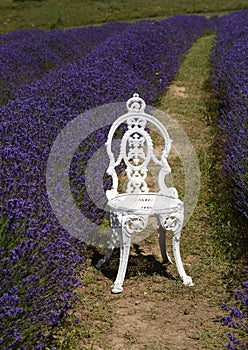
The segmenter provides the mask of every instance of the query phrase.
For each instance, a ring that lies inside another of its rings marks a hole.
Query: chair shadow
[[[156,257],[153,254],[145,255],[142,250],[138,244],[132,244],[131,246],[126,274],[125,279],[141,275],[148,276],[159,275],[164,277],[170,280],[175,280],[175,277],[168,273],[166,265],[162,262],[158,261]],[[113,281],[117,275],[119,264],[120,250],[119,248],[115,248],[111,257],[109,261],[104,264],[100,269],[100,270],[104,276]],[[102,254],[94,247],[88,247],[89,256],[91,259],[91,264],[95,267],[99,259],[103,258],[104,254]]]

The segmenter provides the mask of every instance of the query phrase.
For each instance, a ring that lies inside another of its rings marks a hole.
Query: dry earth
[[[226,336],[226,331],[221,323],[223,312],[220,305],[223,289],[220,273],[212,267],[206,268],[206,275],[197,269],[201,257],[196,254],[183,257],[186,271],[193,275],[195,286],[187,287],[182,284],[174,265],[162,265],[156,237],[153,235],[140,244],[135,245],[131,251],[126,279],[124,285],[124,290],[122,294],[114,295],[110,293],[110,287],[117,271],[119,253],[117,249],[111,260],[101,271],[97,271],[92,265],[87,273],[91,276],[91,282],[81,290],[89,305],[83,304],[87,309],[91,303],[95,320],[91,320],[92,314],[89,315],[89,326],[93,331],[87,340],[87,346],[84,338],[75,349],[116,350],[124,349],[141,350],[154,350],[225,349],[224,340]],[[97,317],[100,308],[105,314],[105,323],[112,319],[106,330],[102,317]],[[84,306],[75,316],[85,320],[85,311]],[[101,256],[95,251],[92,257],[94,263]],[[98,311],[94,308],[94,303],[102,305],[97,307]]]

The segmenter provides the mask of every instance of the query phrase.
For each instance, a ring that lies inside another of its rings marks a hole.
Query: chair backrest
[[[174,198],[178,198],[177,190],[173,187],[167,187],[163,178],[170,173],[171,169],[167,161],[167,158],[170,151],[172,142],[167,131],[161,122],[152,115],[145,113],[146,104],[144,100],[140,98],[136,92],[127,102],[127,113],[119,117],[111,126],[106,144],[107,151],[110,161],[107,172],[112,178],[112,190],[106,192],[107,197],[110,199],[118,195],[118,178],[116,169],[120,164],[124,162],[127,179],[126,193],[149,193],[149,188],[146,181],[148,172],[148,166],[151,162],[160,167],[157,182],[159,188],[157,192]],[[152,131],[151,126],[155,127],[156,131],[163,137],[164,147],[159,158],[154,152],[154,144],[152,138]],[[113,145],[114,136],[123,124],[125,125],[124,135],[122,136],[117,156],[114,154]]]

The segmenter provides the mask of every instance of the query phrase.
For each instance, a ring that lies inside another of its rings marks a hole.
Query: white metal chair
[[[171,140],[163,124],[150,114],[145,113],[146,104],[137,94],[133,94],[133,97],[127,101],[127,113],[119,117],[113,124],[109,132],[106,144],[107,151],[110,161],[107,172],[112,178],[112,189],[106,192],[110,214],[110,222],[111,228],[110,243],[104,258],[98,261],[97,268],[100,268],[111,256],[119,235],[120,244],[120,257],[118,273],[115,282],[111,289],[112,293],[121,293],[123,289],[123,284],[126,272],[129,255],[132,234],[143,231],[147,226],[148,220],[150,216],[156,216],[158,225],[158,234],[161,254],[164,261],[171,261],[166,248],[166,231],[170,230],[173,234],[172,242],[175,261],[179,273],[185,285],[193,286],[192,278],[186,274],[182,262],[179,248],[181,231],[183,225],[184,215],[184,210],[183,203],[178,197],[177,190],[173,187],[167,187],[163,178],[171,172],[170,166],[168,165],[167,158],[171,148]],[[152,164],[160,168],[157,178],[158,191],[151,191],[148,187],[147,180],[149,173],[148,166]],[[164,142],[164,148],[160,157],[155,155],[152,138],[152,127],[156,129],[162,135]],[[116,168],[124,161],[127,182],[125,193],[119,193],[119,183]],[[126,125],[126,130],[121,140],[117,156],[113,150],[113,139],[117,130],[122,124]]]

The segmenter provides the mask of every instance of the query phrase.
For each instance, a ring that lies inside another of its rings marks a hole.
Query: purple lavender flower
[[[211,77],[213,85],[213,89],[219,97],[223,103],[219,124],[220,129],[226,141],[226,145],[224,167],[231,180],[235,198],[235,207],[243,214],[246,219],[248,218],[248,179],[247,175],[248,165],[248,125],[247,123],[248,109],[247,101],[248,97],[248,38],[247,34],[248,28],[248,11],[244,10],[224,17],[219,19],[216,39],[216,43],[211,55],[212,71]]]
[[[234,297],[236,304],[234,307],[228,307],[226,303],[223,302],[222,305],[226,311],[230,312],[228,315],[224,316],[222,320],[224,325],[229,327],[235,329],[238,335],[243,335],[244,338],[245,336],[244,334],[248,333],[248,290],[247,288],[244,290],[237,290],[234,295]],[[239,350],[238,349],[246,350],[246,347],[248,344],[245,344],[238,339],[236,335],[229,331],[227,334],[229,341],[226,346],[229,349]],[[248,280],[242,283],[246,287],[248,284]]]

